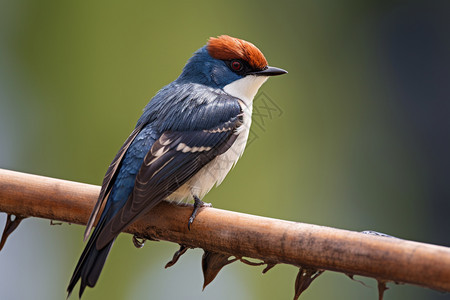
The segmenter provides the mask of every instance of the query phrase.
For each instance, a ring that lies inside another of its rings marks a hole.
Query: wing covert
[[[133,191],[126,203],[103,229],[99,236],[96,247],[100,249],[140,216],[148,211],[180,187],[196,174],[200,169],[219,155],[227,151],[232,145],[238,136],[237,130],[242,124],[243,118],[242,112],[227,121],[208,129],[192,131],[165,131],[153,145],[145,158],[137,175]]]

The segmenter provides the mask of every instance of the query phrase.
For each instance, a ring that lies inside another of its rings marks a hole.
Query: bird
[[[211,37],[204,46],[197,50],[187,62],[178,78],[158,91],[146,106],[134,129],[119,150],[109,167],[103,180],[99,196],[88,221],[84,236],[84,242],[90,237],[75,268],[67,289],[69,298],[78,281],[81,281],[79,292],[80,300],[87,286],[94,287],[97,282],[111,248],[118,235],[138,218],[152,210],[160,201],[194,202],[194,207],[187,224],[189,231],[196,216],[199,208],[206,205],[202,200],[206,193],[215,185],[219,185],[244,152],[250,129],[253,99],[261,86],[269,77],[288,73],[283,69],[269,66],[263,53],[253,44],[244,40],[226,35]],[[92,232],[96,218],[98,222]]]

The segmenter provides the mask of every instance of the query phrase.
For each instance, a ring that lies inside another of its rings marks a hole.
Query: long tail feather
[[[80,299],[86,287],[87,286],[94,287],[99,277],[107,257],[115,239],[114,239],[104,247],[101,249],[96,249],[96,242],[99,235],[106,222],[107,217],[102,219],[96,227],[87,244],[78,262],[67,289],[68,294],[67,298],[69,298],[77,282],[81,279],[81,282],[79,294]]]

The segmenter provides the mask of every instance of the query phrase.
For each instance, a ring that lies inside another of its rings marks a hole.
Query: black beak
[[[256,71],[248,73],[249,75],[264,76],[275,76],[284,74],[288,73],[287,71],[280,68],[272,67],[269,66],[264,69],[259,71]]]

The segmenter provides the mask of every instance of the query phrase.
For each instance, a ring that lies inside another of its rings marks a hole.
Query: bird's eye
[[[243,68],[243,64],[238,60],[235,60],[231,61],[231,68],[235,71],[241,71]]]

